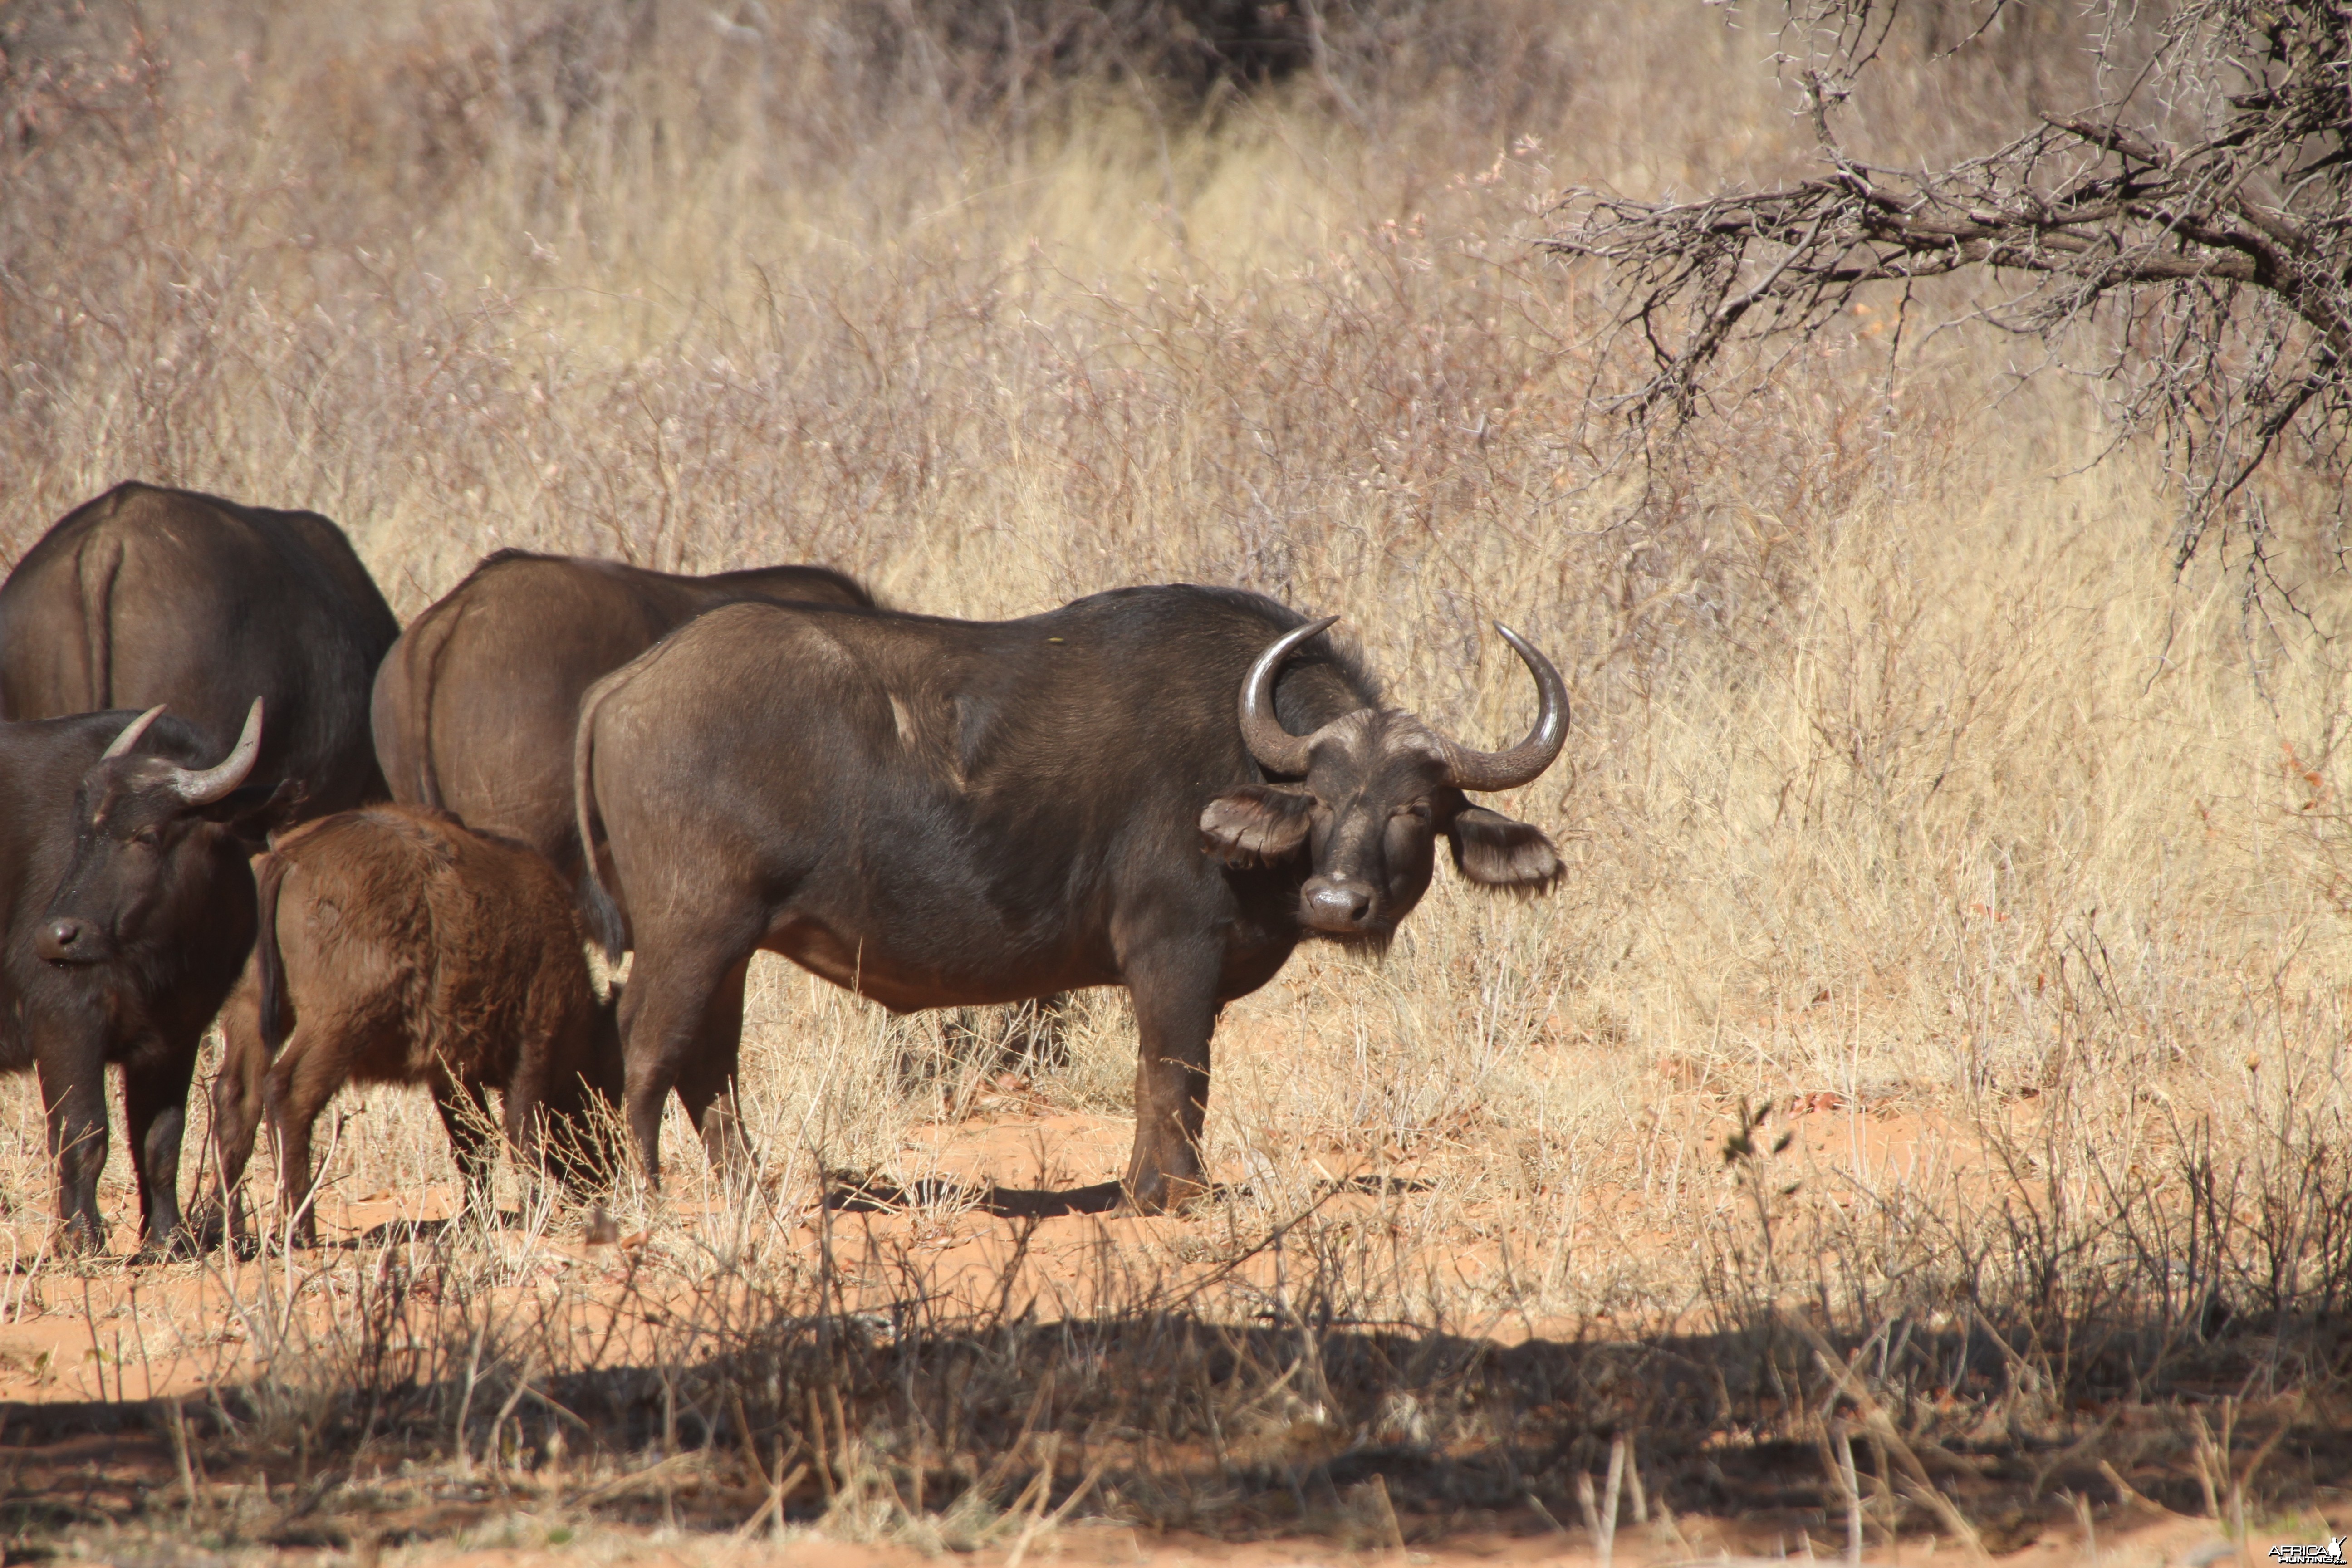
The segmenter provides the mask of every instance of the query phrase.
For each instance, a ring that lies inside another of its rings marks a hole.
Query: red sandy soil
[[[250,1374],[252,1335],[230,1299],[254,1300],[254,1269],[289,1265],[215,1258],[205,1263],[0,1276],[0,1402],[23,1431],[31,1406],[72,1401],[193,1395]],[[467,1509],[409,1545],[287,1550],[280,1554],[321,1563],[409,1563],[501,1568],[568,1563],[909,1568],[929,1559],[912,1545],[845,1545],[796,1531],[779,1542],[643,1530],[551,1512],[522,1498]],[[1025,1563],[1255,1568],[1297,1564],[1600,1563],[1583,1531],[1561,1531],[1533,1515],[1403,1521],[1404,1551],[1305,1536],[1235,1542],[1079,1522],[1039,1534],[1021,1555]],[[912,1133],[904,1165],[979,1184],[1064,1188],[1110,1180],[1124,1157],[1131,1124],[1120,1119],[1059,1113],[1013,1092],[989,1097],[969,1121]],[[1234,1205],[1211,1204],[1183,1217],[1150,1219],[1073,1214],[1035,1222],[1022,1269],[1043,1310],[1080,1310],[1111,1268],[1182,1279],[1187,1253],[1219,1257],[1235,1232]],[[827,1241],[847,1261],[918,1258],[939,1288],[994,1299],[1023,1223],[948,1205],[862,1213],[829,1211],[800,1194],[793,1234],[812,1252]],[[2100,1502],[2091,1510],[2091,1542],[2076,1518],[2011,1532],[2001,1561],[2031,1567],[2083,1562],[2097,1568],[2256,1568],[2273,1542],[2315,1542],[2337,1532],[2315,1517],[2257,1531],[2242,1553],[2207,1521]],[[1796,1157],[1890,1174],[1956,1154],[1955,1131],[1897,1107],[1853,1107],[1832,1093],[1779,1108],[1774,1123],[1801,1131]],[[1613,1559],[1630,1565],[1782,1563],[1820,1550],[1771,1520],[1684,1517],[1670,1525],[1624,1526]],[[20,1488],[48,1474],[65,1488],[111,1465],[130,1469],[111,1489],[173,1486],[171,1451],[153,1435],[16,1446],[0,1427],[0,1468]],[[410,1194],[330,1192],[320,1207],[322,1237],[356,1238],[390,1222],[445,1217],[454,1194],[446,1186]],[[619,1286],[669,1246],[659,1227],[600,1246],[572,1233],[546,1246],[543,1268]],[[1867,1560],[1885,1564],[1969,1560],[1961,1544],[1924,1539],[1872,1546]],[[1446,1252],[1463,1284],[1491,1279],[1500,1249],[1475,1238]],[[1325,1199],[1326,1215],[1377,1217],[1382,1199],[1351,1191]],[[352,1251],[335,1246],[292,1260],[296,1270],[352,1268]],[[1371,1173],[1331,1150],[1313,1157],[1333,1181]],[[1496,1324],[1502,1338],[1549,1333],[1556,1326],[1520,1318]],[[1018,1568],[1008,1547],[967,1554],[975,1568]],[[1585,1194],[1587,1214],[1629,1210],[1623,1194]],[[682,1197],[667,1226],[692,1224],[694,1205]],[[16,1238],[23,1257],[40,1245],[30,1227]]]
[[[254,1302],[263,1268],[282,1286],[287,1263],[215,1257],[203,1262],[127,1268],[115,1264],[0,1276],[0,1399],[32,1402],[188,1396],[250,1374],[253,1325],[232,1301]],[[1097,1298],[1131,1300],[1146,1288],[1184,1284],[1267,1223],[1268,1210],[1217,1202],[1171,1218],[1071,1213],[1025,1223],[950,1203],[827,1212],[813,1192],[779,1195],[808,1258],[827,1244],[848,1270],[882,1260],[919,1267],[933,1297],[992,1303],[1026,1230],[1017,1296],[1034,1296],[1040,1313],[1085,1312]],[[985,1097],[968,1120],[911,1131],[901,1164],[982,1192],[992,1182],[1022,1191],[1072,1189],[1113,1180],[1123,1163],[1133,1125],[1126,1119],[1055,1111],[1014,1089]],[[1763,1139],[1794,1127],[1801,1140],[1786,1158],[1901,1177],[1964,1152],[1959,1131],[1902,1107],[1862,1107],[1825,1091],[1780,1108]],[[323,1248],[291,1260],[296,1276],[353,1267],[352,1242],[371,1255],[385,1226],[445,1220],[456,1207],[455,1182],[407,1192],[325,1189],[318,1201]],[[1469,1201],[1449,1213],[1438,1268],[1467,1294],[1502,1284],[1515,1255],[1523,1268],[1530,1248],[1513,1230],[1515,1204]],[[619,1286],[656,1277],[636,1271],[676,1243],[662,1225],[595,1246],[569,1219],[543,1249],[542,1272]],[[1589,1230],[1615,1247],[1671,1242],[1641,1227],[1631,1195],[1601,1184],[1579,1195]],[[1414,1163],[1379,1166],[1329,1147],[1307,1153],[1324,1184],[1414,1180]],[[1323,1194],[1319,1220],[1364,1223],[1370,1240],[1389,1229],[1374,1193],[1352,1190]],[[1500,1313],[1484,1331],[1506,1342],[1572,1333],[1574,1324]],[[1278,1261],[1268,1252],[1239,1266],[1240,1276],[1261,1287],[1272,1283]],[[690,1225],[698,1207],[688,1172],[668,1225]],[[26,1223],[14,1238],[23,1258],[39,1250],[42,1230]],[[1708,1131],[1697,1152],[1710,1163],[1727,1122]],[[118,1226],[115,1246],[127,1249],[134,1240],[127,1223]],[[1237,1184],[1249,1173],[1237,1168],[1218,1174]],[[904,1289],[896,1270],[877,1289]]]

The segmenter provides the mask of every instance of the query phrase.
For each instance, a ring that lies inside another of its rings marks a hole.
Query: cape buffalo
[[[607,948],[618,946],[624,915],[605,894],[604,853],[633,926],[637,958],[622,1011],[628,1121],[650,1174],[663,1098],[674,1086],[716,1158],[733,1147],[730,1106],[747,962],[763,947],[896,1010],[1024,999],[1089,984],[1128,987],[1140,1034],[1136,1135],[1123,1191],[1135,1208],[1158,1211],[1198,1190],[1212,1035],[1221,1005],[1265,984],[1306,933],[1379,945],[1426,890],[1439,834],[1469,880],[1531,892],[1551,885],[1560,862],[1541,831],[1469,803],[1464,792],[1517,788],[1541,774],[1563,745],[1565,685],[1543,655],[1506,629],[1541,695],[1535,728],[1509,752],[1473,752],[1381,700],[1371,679],[1291,610],[1246,592],[1178,585],[1105,593],[1024,620],[985,624],[811,606],[738,605],[709,612],[590,691],[574,752],[583,841],[601,847],[583,890]]]
[[[193,492],[126,482],[68,513],[24,555],[0,589],[0,713],[18,721],[107,709],[168,705],[174,715],[225,747],[257,694],[265,700],[273,720],[253,780],[298,785],[300,811],[323,815],[384,794],[369,735],[367,704],[376,666],[400,631],[395,618],[341,530],[317,513],[257,508]]]
[[[315,1242],[310,1127],[327,1102],[348,1081],[429,1085],[473,1202],[486,1208],[494,1158],[487,1089],[501,1089],[503,1131],[523,1168],[538,1163],[544,1112],[574,1137],[593,1137],[583,1124],[592,1090],[617,1099],[620,1055],[610,1007],[595,998],[568,885],[540,855],[522,846],[472,833],[434,813],[390,805],[315,820],[282,837],[255,864],[259,923],[252,964],[223,1019],[228,1045],[213,1095],[223,1194],[236,1191],[265,1107],[279,1142],[282,1202],[299,1245]]]
[[[119,1063],[146,1246],[167,1247],[180,1224],[175,1180],[188,1087],[203,1035],[244,963],[253,933],[253,883],[247,865],[270,806],[269,791],[239,789],[257,751],[258,703],[236,749],[212,767],[217,749],[176,718],[113,711],[0,726],[0,771],[10,805],[0,816],[0,892],[7,900],[0,963],[0,1070],[37,1068],[59,1182],[59,1209],[68,1243],[95,1249],[104,1243],[96,1190],[107,1152],[106,1065]],[[103,904],[110,912],[94,921],[76,911]]]
[[[452,813],[468,826],[514,837],[544,854],[567,878],[577,880],[579,863],[570,757],[580,699],[593,682],[639,655],[691,616],[717,604],[751,598],[868,605],[873,601],[855,581],[822,567],[782,566],[700,577],[660,574],[608,561],[540,555],[508,550],[486,557],[462,583],[416,618],[385,658],[374,681],[373,717],[375,749],[394,799]]]

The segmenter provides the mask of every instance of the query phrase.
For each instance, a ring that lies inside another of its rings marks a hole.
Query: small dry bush
[[[1441,882],[1381,964],[1310,946],[1222,1027],[1210,1152],[1228,1194],[1166,1231],[1103,1233],[1083,1263],[998,1259],[996,1297],[934,1279],[932,1253],[835,1255],[824,1172],[869,1172],[911,1193],[960,1174],[938,1137],[1004,1092],[1076,1121],[1123,1114],[1134,1039],[1119,996],[1078,997],[1047,1043],[957,1017],[894,1019],[778,964],[754,968],[744,1097],[762,1167],[748,1187],[675,1208],[617,1274],[567,1251],[574,1217],[233,1275],[262,1370],[214,1413],[281,1472],[333,1449],[341,1486],[389,1456],[560,1482],[583,1507],[675,1508],[690,1468],[713,1516],[785,1518],[958,1545],[1020,1538],[1076,1507],[1158,1521],[1374,1518],[1370,1475],[1411,1508],[1572,1506],[1573,1480],[1628,1430],[1676,1508],[1738,1508],[1791,1451],[1814,1498],[1867,1506],[1875,1529],[1952,1526],[1909,1468],[1962,1457],[1966,1508],[2042,1500],[2097,1457],[2184,1509],[2249,1484],[2287,1496],[2323,1474],[2340,1380],[2347,1217],[2341,568],[2296,509],[2328,476],[2275,475],[2270,553],[2168,567],[2168,498],[2088,404],[1957,329],[1969,296],[1923,298],[1903,328],[1864,313],[1639,466],[1588,420],[1603,302],[1528,247],[1559,185],[1658,189],[1783,174],[1806,145],[1753,36],[1675,3],[1574,16],[1509,1],[1340,8],[1321,48],[1276,69],[1161,74],[1157,42],[993,32],[963,7],[408,4],[374,7],[16,8],[0,24],[0,456],[12,552],[78,500],[131,476],[330,513],[410,616],[496,546],[587,552],[688,571],[809,559],[858,572],[896,605],[995,617],[1135,581],[1234,582],[1345,619],[1400,700],[1489,744],[1526,721],[1526,679],[1486,623],[1511,622],[1559,661],[1575,700],[1568,752],[1506,806],[1553,832],[1570,873],[1550,899],[1517,904]],[[2049,51],[2018,45],[1873,123],[1893,147],[1962,146],[2048,88]],[[446,1177],[440,1133],[419,1102],[356,1099],[325,1180],[337,1200],[415,1193]],[[36,1227],[47,1181],[31,1095],[5,1103],[7,1201]],[[2247,1417],[2203,1447],[2122,1411],[2227,1394]],[[1813,1456],[1841,1432],[1861,1444],[1859,1481]],[[948,1201],[914,1216],[919,1233],[980,1223]],[[1116,1173],[1074,1143],[1059,1180]]]

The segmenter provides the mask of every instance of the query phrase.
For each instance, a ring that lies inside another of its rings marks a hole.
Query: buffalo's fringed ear
[[[1546,891],[1560,875],[1563,868],[1555,847],[1542,830],[1482,807],[1467,806],[1455,815],[1448,829],[1456,867],[1465,878],[1475,883],[1527,893]]]
[[[1294,854],[1305,842],[1311,827],[1315,799],[1310,791],[1293,785],[1256,784],[1241,786],[1214,797],[1204,809],[1199,822],[1206,850],[1230,865],[1244,867],[1269,863]]]

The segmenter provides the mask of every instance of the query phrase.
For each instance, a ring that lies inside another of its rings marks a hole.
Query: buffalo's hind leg
[[[745,991],[750,960],[748,954],[723,975],[706,1006],[698,1047],[681,1066],[675,1091],[692,1125],[700,1132],[710,1165],[724,1173],[741,1174],[749,1171],[751,1155],[741,1127],[737,1089]]]
[[[742,978],[750,955],[749,944],[717,942],[664,942],[641,940],[621,1007],[625,1061],[625,1115],[649,1184],[659,1186],[659,1125],[667,1097],[676,1089],[709,1142],[714,1130],[710,1108],[722,1091],[732,1088],[735,1050],[740,1040]],[[714,1009],[730,1016],[730,1026],[719,1042],[709,1037]],[[722,1145],[728,1131],[718,1128]]]
[[[497,1218],[491,1184],[495,1168],[498,1122],[491,1115],[485,1085],[478,1081],[460,1081],[445,1072],[436,1075],[431,1090],[461,1174],[467,1207],[480,1214],[486,1221]]]
[[[343,1019],[306,1019],[299,1022],[264,1078],[264,1098],[272,1131],[279,1144],[280,1223],[291,1225],[287,1236],[290,1246],[315,1247],[317,1181],[312,1163],[313,1128],[318,1117],[347,1079],[348,1042],[356,1037]]]
[[[553,1108],[551,1102],[551,1062],[554,1047],[547,1034],[540,1033],[526,1038],[519,1053],[517,1065],[505,1089],[502,1107],[503,1132],[527,1205],[545,1192],[551,1162],[548,1147]]]

